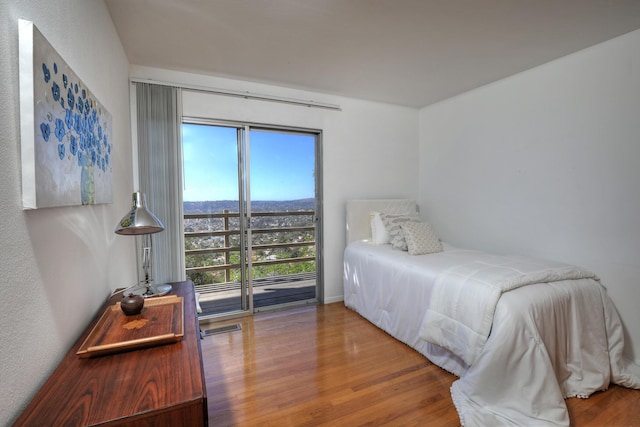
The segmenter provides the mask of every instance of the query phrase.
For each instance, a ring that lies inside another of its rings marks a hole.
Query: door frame
[[[239,204],[240,225],[241,245],[241,259],[244,254],[248,262],[247,274],[241,268],[241,298],[247,297],[248,303],[247,309],[226,314],[208,316],[201,319],[201,323],[215,322],[224,320],[249,316],[259,313],[297,307],[307,304],[324,304],[323,246],[323,205],[322,130],[318,129],[228,120],[211,119],[207,118],[183,116],[180,124],[192,124],[216,126],[235,128],[238,133],[238,144],[240,144],[238,152]],[[315,136],[315,150],[314,154],[315,170],[315,216],[313,220],[315,224],[315,255],[316,277],[316,297],[314,301],[306,300],[296,303],[289,303],[263,308],[257,311],[254,307],[252,277],[251,246],[244,243],[251,242],[250,171],[250,130],[263,130],[288,133],[310,134]],[[249,248],[249,254],[245,253],[245,247]],[[184,261],[184,249],[181,253]],[[182,150],[182,140],[179,146]],[[246,304],[243,300],[242,307]]]

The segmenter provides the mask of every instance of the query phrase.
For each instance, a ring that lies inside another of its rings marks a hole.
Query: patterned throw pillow
[[[416,215],[398,214],[389,214],[381,213],[380,216],[386,228],[392,247],[406,251],[408,250],[408,248],[401,225],[408,222],[421,222],[420,218]]]
[[[441,243],[434,233],[431,225],[423,222],[406,222],[401,225],[408,247],[408,251],[410,255],[419,255],[442,252],[443,248]]]

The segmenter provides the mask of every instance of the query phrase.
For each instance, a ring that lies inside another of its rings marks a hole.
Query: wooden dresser
[[[95,426],[208,426],[207,398],[193,282],[187,281],[173,284],[172,293],[184,298],[184,337],[180,342],[104,356],[80,359],[76,353],[105,309],[123,297],[119,294],[108,299],[90,324],[64,358],[15,423],[16,426]]]

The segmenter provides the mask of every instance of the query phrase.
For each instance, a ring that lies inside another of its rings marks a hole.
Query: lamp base
[[[153,284],[146,290],[147,291],[141,295],[146,298],[167,295],[172,289],[172,285],[168,284]]]
[[[143,283],[138,284],[124,290],[123,294],[128,296],[129,295],[140,295],[146,298],[154,297],[163,296],[167,294],[172,291],[172,285],[168,284],[151,284],[147,285]]]

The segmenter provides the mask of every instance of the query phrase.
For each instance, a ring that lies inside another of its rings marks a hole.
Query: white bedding
[[[473,253],[472,260],[443,270],[439,273],[434,285],[434,290],[421,327],[420,338],[446,348],[461,357],[470,366],[477,358],[489,336],[497,303],[503,293],[520,287],[537,283],[555,282],[588,278],[599,279],[592,273],[572,265],[515,256],[498,256],[486,253]]]
[[[538,426],[569,426],[569,420],[564,398],[574,396],[586,397],[598,390],[606,389],[611,381],[627,387],[640,388],[640,367],[622,359],[623,333],[619,318],[603,287],[593,278],[583,278],[528,285],[501,294],[495,305],[490,335],[467,365],[462,356],[420,338],[420,329],[427,309],[438,291],[435,285],[441,272],[472,264],[485,255],[476,251],[456,249],[446,245],[443,253],[418,256],[411,256],[388,245],[377,246],[360,241],[347,245],[344,257],[344,294],[345,304],[379,327],[423,354],[436,364],[460,377],[452,385],[452,396],[463,426],[529,425]]]

